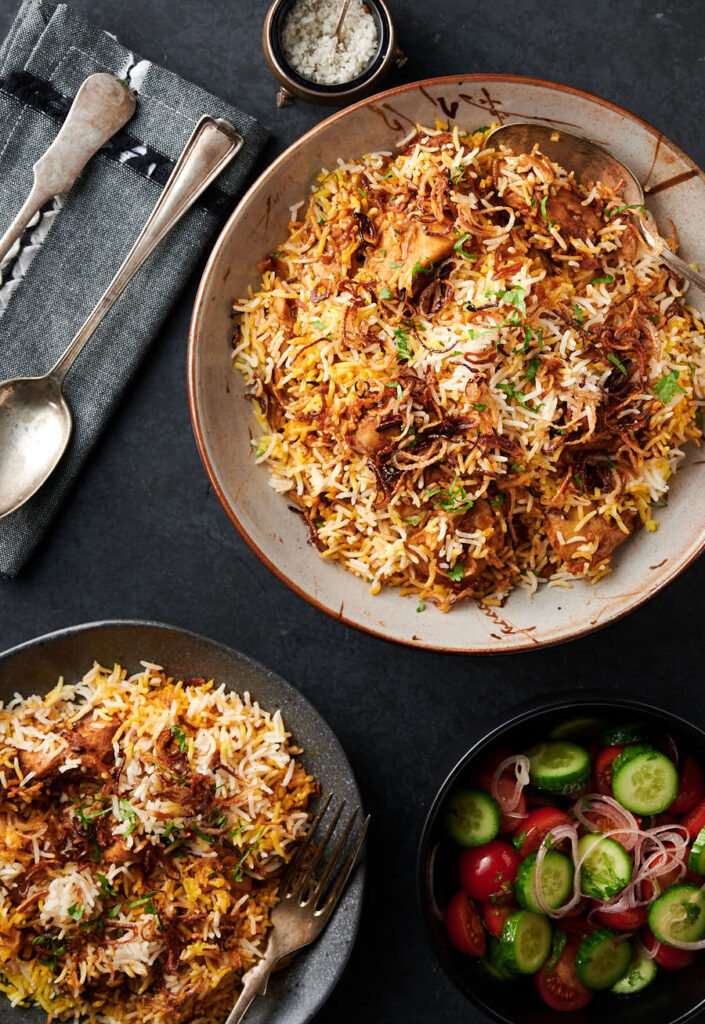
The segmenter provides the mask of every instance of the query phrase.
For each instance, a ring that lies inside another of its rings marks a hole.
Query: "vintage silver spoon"
[[[494,146],[505,145],[515,153],[529,153],[536,143],[545,156],[561,165],[565,170],[574,172],[576,180],[582,184],[600,180],[613,189],[623,184],[621,193],[625,205],[635,207],[632,212],[636,214],[645,201],[643,188],[630,168],[600,146],[587,139],[550,126],[525,122],[518,122],[501,126],[489,134],[487,142]],[[705,276],[696,271],[680,257],[671,251],[659,234],[652,216],[645,210],[635,218],[644,239],[651,248],[658,252],[660,260],[677,274],[705,291]]]
[[[135,95],[121,80],[108,73],[97,73],[87,78],[80,87],[63,124],[55,139],[35,165],[33,186],[24,204],[0,240],[0,264],[35,215],[46,202],[55,196],[69,191],[90,159],[133,115],[136,104]]]
[[[156,247],[233,158],[242,146],[242,138],[228,122],[206,116],[201,119],[184,149],[156,205],[133,247],[95,307],[52,369],[44,376],[16,378],[0,383],[0,517],[14,511],[30,498],[47,479],[64,453],[72,431],[71,411],[62,390],[62,382],[67,371],[121,293]]]

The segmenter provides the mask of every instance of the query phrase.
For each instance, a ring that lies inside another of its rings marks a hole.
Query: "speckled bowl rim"
[[[329,749],[333,748],[339,777],[344,777],[347,787],[362,809],[362,799],[353,770],[343,748],[332,729],[307,697],[277,673],[245,654],[221,642],[190,630],[158,621],[134,619],[105,619],[64,627],[23,642],[0,652],[0,679],[6,662],[70,638],[84,641],[87,662],[92,659],[89,639],[92,632],[113,630],[118,634],[125,630],[142,630],[174,636],[206,646],[231,663],[234,669],[243,664],[254,674],[264,680],[299,710],[302,719],[306,719],[328,739]],[[365,880],[365,850],[348,885],[347,890],[328,927],[336,925],[336,917],[342,914],[344,943],[338,942],[334,950],[326,949],[326,932],[312,945],[300,953],[292,963],[273,976],[273,982],[284,976],[309,955],[315,956],[318,969],[316,976],[317,994],[309,1010],[302,1013],[293,1002],[291,989],[283,992],[279,1006],[273,1006],[272,983],[265,996],[259,998],[247,1015],[255,1021],[271,1021],[276,1024],[308,1024],[321,1010],[343,974],[355,944],[361,919]],[[20,1021],[20,1013],[0,996],[0,1023]],[[45,1018],[40,1008],[33,1006],[23,1011],[21,1018],[31,1024]],[[289,713],[285,718],[285,725],[291,725],[295,736],[296,726]],[[308,765],[309,769],[315,771],[315,765]],[[77,653],[72,656],[77,659],[81,656]],[[306,762],[305,748],[302,760]]]
[[[626,108],[581,89],[539,78],[504,74],[477,74],[468,75],[458,74],[419,80],[369,96],[321,121],[291,145],[271,163],[246,192],[229,217],[216,242],[204,270],[197,293],[189,329],[187,361],[187,386],[192,425],[198,450],[211,484],[228,517],[252,551],[278,579],[311,605],[333,618],[366,633],[388,641],[411,647],[448,653],[482,655],[514,654],[543,649],[586,636],[618,621],[640,607],[680,576],[705,551],[705,529],[700,536],[698,546],[653,587],[643,591],[620,608],[612,610],[597,623],[566,630],[565,633],[538,641],[528,641],[505,648],[499,646],[495,649],[466,646],[449,646],[395,636],[329,608],[279,569],[244,527],[219,482],[215,467],[210,460],[196,395],[196,348],[199,322],[207,289],[219,258],[220,251],[241,210],[260,187],[295,151],[306,144],[331,124],[344,120],[352,113],[404,93],[442,86],[478,82],[500,82],[541,87],[574,95],[600,105],[639,124],[658,141],[664,141],[705,184],[705,173],[678,145],[648,122]]]

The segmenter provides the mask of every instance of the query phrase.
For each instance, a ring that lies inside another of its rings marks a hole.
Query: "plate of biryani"
[[[15,1020],[18,1007],[29,1007],[22,1020],[83,1020],[103,1024],[223,1023],[235,1003],[244,973],[260,960],[265,948],[282,872],[305,834],[320,792],[329,790],[359,806],[360,796],[347,759],[331,731],[308,702],[283,680],[241,655],[193,634],[152,623],[112,622],[79,627],[33,641],[0,656],[0,989],[4,994],[0,1020]],[[342,971],[354,941],[361,904],[363,872],[358,869],[320,941],[272,978],[267,994],[251,1007],[247,1020],[304,1024],[321,1006]]]
[[[322,123],[275,162],[240,203],[217,244],[203,278],[192,323],[188,369],[192,414],[199,448],[216,491],[236,526],[260,557],[302,596],[345,621],[392,639],[435,648],[479,652],[531,648],[582,634],[629,611],[668,582],[699,553],[705,540],[705,514],[698,499],[705,378],[705,296],[678,279],[641,240],[637,210],[603,181],[582,182],[538,150],[518,154],[492,142],[492,127],[514,120],[533,120],[591,138],[631,166],[645,187],[647,205],[668,243],[693,263],[704,256],[705,176],[660,133],[620,108],[583,93],[534,80],[470,76],[415,84],[369,99]]]

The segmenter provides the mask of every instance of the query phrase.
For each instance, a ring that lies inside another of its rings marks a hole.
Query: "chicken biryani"
[[[469,131],[417,128],[395,153],[378,152],[321,172],[308,199],[293,210],[287,238],[261,265],[261,284],[235,304],[234,358],[252,397],[258,426],[253,453],[270,471],[272,485],[304,520],[317,551],[368,581],[374,594],[386,583],[447,609],[467,597],[500,604],[514,586],[567,585],[575,577],[597,581],[609,571],[613,551],[641,526],[653,532],[686,443],[701,440],[700,408],[705,390],[703,317],[683,301],[684,286],[643,242],[636,222],[641,212],[600,181],[584,186],[537,150],[521,155],[493,146],[488,127]]]
[[[281,871],[308,827],[308,803],[318,786],[300,764],[279,712],[268,714],[246,693],[242,697],[202,678],[171,680],[159,666],[142,662],[142,671],[130,676],[117,664],[111,671],[96,664],[80,683],[66,686],[62,681],[45,697],[16,697],[0,709],[0,987],[14,1005],[40,1004],[51,1020],[83,1019],[100,1024],[158,1024],[196,1020],[202,1024],[222,1023],[235,1003],[243,973],[263,955]]]

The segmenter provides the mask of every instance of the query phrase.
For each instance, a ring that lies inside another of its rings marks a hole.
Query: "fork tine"
[[[315,888],[313,896],[317,901],[323,893],[328,882],[336,866],[345,847],[353,826],[359,814],[359,808],[356,808],[350,817],[341,837],[330,857],[323,873]]]
[[[361,826],[352,851],[348,859],[341,869],[332,891],[319,913],[328,918],[335,908],[342,894],[349,877],[357,861],[370,821],[370,816],[368,815]]]
[[[313,857],[307,866],[306,869],[295,890],[295,895],[302,895],[310,884],[313,877],[313,873],[337,825],[346,804],[346,800],[343,800],[334,815],[320,842],[317,846]]]
[[[329,793],[319,808],[304,837],[297,851],[289,864],[285,875],[282,880],[282,891],[289,892],[294,878],[299,868],[306,853],[310,847],[316,830],[321,820],[329,807],[332,797],[332,793]]]

